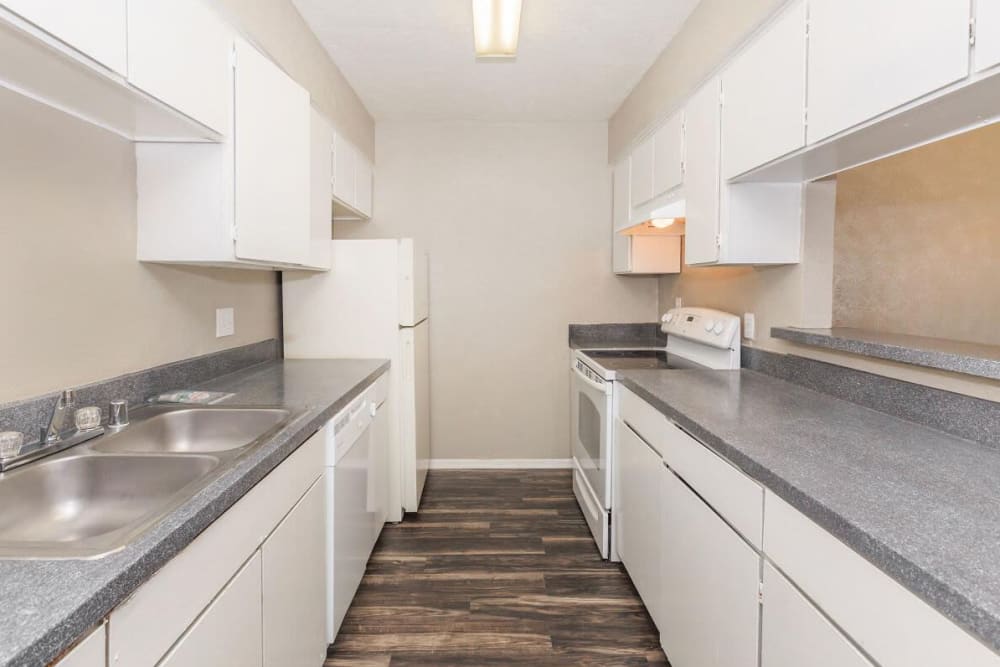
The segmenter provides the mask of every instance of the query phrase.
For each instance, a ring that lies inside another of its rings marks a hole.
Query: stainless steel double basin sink
[[[118,433],[112,433],[10,472],[0,474],[0,558],[94,558],[122,548],[214,480],[225,468],[224,464],[262,444],[291,418],[291,412],[283,408],[152,406],[133,411],[132,424]]]

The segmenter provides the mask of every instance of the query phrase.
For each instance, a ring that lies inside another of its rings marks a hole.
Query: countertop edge
[[[730,445],[708,429],[628,377],[621,377],[622,384],[688,432],[714,452],[782,499],[915,596],[947,619],[961,628],[993,651],[1000,652],[1000,620],[939,579],[918,566],[868,533],[851,524],[847,519]],[[743,369],[739,373],[756,373]],[[777,382],[789,384],[782,380],[771,378]],[[960,614],[953,613],[955,609],[961,610]]]

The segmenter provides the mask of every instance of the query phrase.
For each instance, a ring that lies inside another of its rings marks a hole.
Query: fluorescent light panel
[[[518,42],[522,0],[473,0],[473,16],[476,57],[485,58],[512,58],[516,56]]]

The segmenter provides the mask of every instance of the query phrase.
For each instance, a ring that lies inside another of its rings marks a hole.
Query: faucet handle
[[[68,408],[75,405],[75,391],[72,389],[65,389],[61,394],[59,400],[59,406]]]
[[[127,400],[111,400],[109,407],[108,427],[114,429],[121,429],[129,425],[128,406]]]

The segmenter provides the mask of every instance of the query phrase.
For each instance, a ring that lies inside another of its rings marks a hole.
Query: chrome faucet
[[[59,442],[62,438],[64,432],[67,431],[67,424],[72,418],[73,412],[75,405],[75,392],[71,389],[66,389],[61,394],[54,408],[47,427],[42,429],[41,440],[45,443],[52,443]]]

